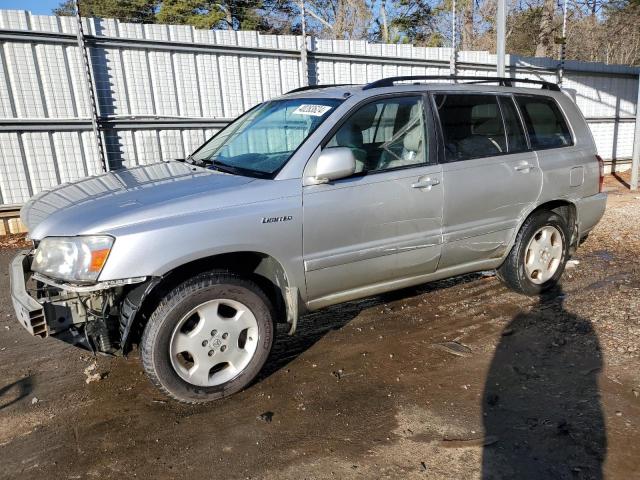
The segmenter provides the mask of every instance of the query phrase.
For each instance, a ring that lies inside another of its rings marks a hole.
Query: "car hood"
[[[257,180],[253,178],[227,174],[180,162],[174,161],[158,163],[111,172],[62,185],[32,197],[21,210],[21,219],[28,229],[32,238],[37,240],[49,236],[63,236],[93,233],[105,233],[126,225],[193,212],[196,205],[200,205],[209,210],[239,203],[242,196],[228,194]]]

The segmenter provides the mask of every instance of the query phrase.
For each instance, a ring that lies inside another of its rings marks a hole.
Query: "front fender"
[[[159,277],[155,277],[141,284],[137,285],[128,292],[124,297],[120,306],[119,318],[120,332],[121,333],[120,346],[121,350],[124,355],[128,353],[130,345],[130,337],[132,326],[136,324],[137,315],[141,308],[145,299],[158,284],[162,279]]]
[[[292,285],[299,287],[304,286],[304,276],[302,257],[302,244],[301,199],[297,196],[272,200],[255,205],[225,208],[210,215],[189,214],[164,220],[157,220],[150,224],[133,225],[110,232],[116,239],[99,281],[136,277],[160,277],[180,266],[204,258],[222,254],[241,252],[257,252],[273,257],[281,264]],[[263,218],[276,218],[280,221],[263,222]]]

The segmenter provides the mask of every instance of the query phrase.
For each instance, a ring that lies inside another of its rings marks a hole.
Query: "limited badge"
[[[263,217],[262,219],[262,223],[276,223],[281,222],[290,221],[294,218],[291,216],[281,216],[279,217]]]

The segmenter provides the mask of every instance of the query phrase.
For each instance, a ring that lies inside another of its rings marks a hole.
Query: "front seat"
[[[375,118],[377,112],[377,108],[375,104],[370,104],[365,106],[358,111],[344,123],[336,133],[334,146],[341,146],[350,148],[353,152],[356,159],[356,172],[360,172],[371,169],[368,165],[368,153],[364,144],[364,137],[363,132],[370,128]]]
[[[363,171],[367,154],[364,148],[363,137],[362,131],[355,124],[348,122],[339,129],[335,136],[336,146],[347,147],[351,149],[356,159],[356,173]]]
[[[400,138],[393,138],[381,146],[383,150],[378,168],[381,169],[390,169],[424,162],[423,145],[423,126],[419,117],[421,114],[421,105],[414,105],[411,109],[408,122],[412,124]],[[399,145],[401,139],[402,146]]]
[[[495,118],[478,121],[471,127],[472,135],[458,142],[458,149],[464,158],[472,158],[482,156],[488,156],[497,155],[506,151],[505,144],[504,131],[501,123],[498,117]]]

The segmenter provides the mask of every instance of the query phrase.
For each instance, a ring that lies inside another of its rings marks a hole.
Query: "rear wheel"
[[[255,283],[232,274],[221,272],[208,272],[187,281],[175,288],[165,297],[152,315],[145,329],[141,343],[141,355],[144,368],[152,383],[165,393],[177,400],[188,403],[203,403],[230,395],[242,389],[252,381],[265,363],[273,344],[274,328],[272,307],[264,293]]]
[[[536,295],[556,285],[564,270],[568,255],[569,239],[570,230],[564,218],[552,211],[540,211],[531,215],[522,226],[512,250],[503,264],[498,270],[498,275],[505,284],[515,291],[528,295]]]

